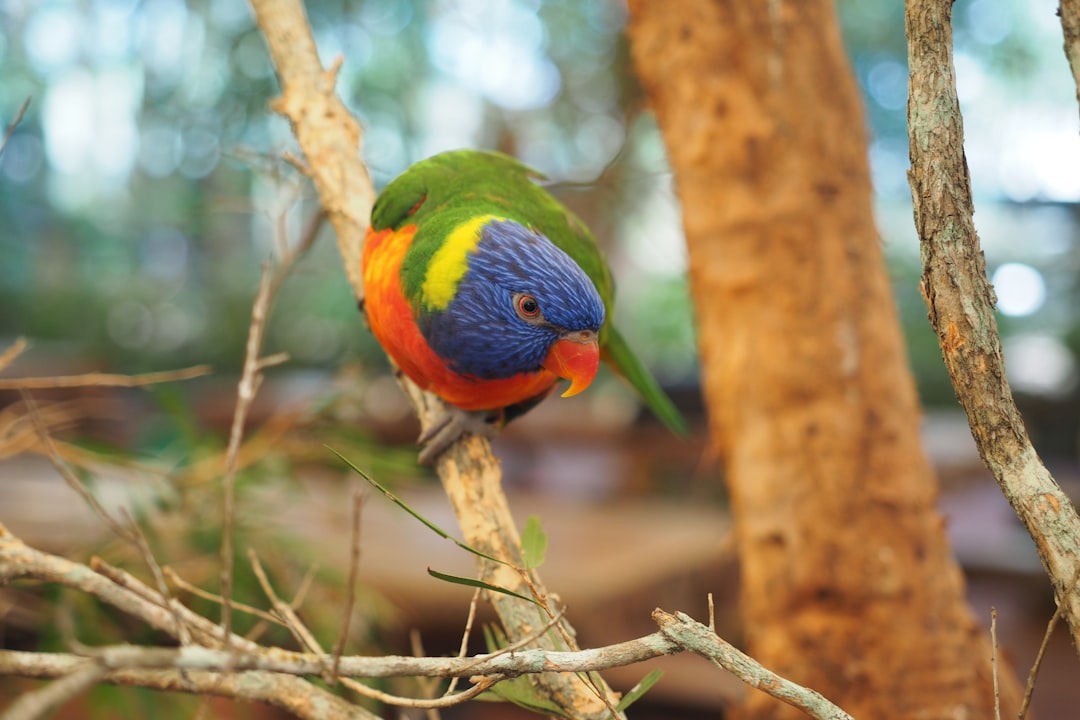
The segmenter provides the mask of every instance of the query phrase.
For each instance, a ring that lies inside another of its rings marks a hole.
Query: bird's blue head
[[[430,314],[420,326],[430,347],[457,372],[485,379],[501,379],[546,367],[575,381],[567,395],[585,388],[595,372],[597,335],[605,319],[604,304],[593,282],[573,260],[546,237],[510,220],[493,220],[483,226],[479,241],[467,259],[467,270],[458,283],[454,297],[444,309]],[[592,354],[592,371],[581,381],[571,372],[560,372],[559,363],[577,363],[576,355],[583,346]]]

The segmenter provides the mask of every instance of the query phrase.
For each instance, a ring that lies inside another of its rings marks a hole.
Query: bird
[[[565,380],[571,381],[561,396],[575,396],[591,385],[601,359],[636,390],[647,406],[669,429],[682,436],[688,430],[683,416],[611,322],[615,282],[602,252],[588,227],[540,184],[546,177],[511,156],[499,152],[467,149],[443,152],[413,164],[384,188],[374,203],[362,253],[363,309],[372,334],[398,368],[420,388],[439,396],[447,406],[444,414],[420,435],[420,463],[430,464],[465,432],[491,437],[508,422],[533,408]]]

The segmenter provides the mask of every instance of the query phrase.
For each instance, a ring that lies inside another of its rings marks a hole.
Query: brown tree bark
[[[865,122],[830,2],[717,0],[665,3],[630,0],[632,57],[664,134],[684,213],[711,438],[729,479],[742,571],[742,602],[750,654],[775,671],[824,694],[857,718],[993,717],[990,645],[966,605],[962,575],[950,552],[936,504],[938,486],[918,440],[919,409],[872,214]],[[798,714],[760,693],[750,695],[746,712],[755,717],[794,717]],[[1003,715],[1015,714],[1020,690],[1009,671],[1001,679]]]

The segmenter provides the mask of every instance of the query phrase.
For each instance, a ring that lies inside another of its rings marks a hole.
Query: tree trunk
[[[742,604],[750,653],[772,670],[819,691],[858,718],[993,717],[993,698],[989,641],[966,607],[962,575],[950,552],[936,505],[937,484],[918,440],[919,409],[873,219],[864,116],[830,3],[765,0],[702,0],[691,2],[630,1],[632,56],[665,138],[683,209],[712,443],[723,461],[731,492],[742,571]],[[798,717],[798,713],[760,693],[751,693],[746,712],[755,717]],[[1001,679],[1003,716],[1015,715],[1020,690],[1009,671]]]

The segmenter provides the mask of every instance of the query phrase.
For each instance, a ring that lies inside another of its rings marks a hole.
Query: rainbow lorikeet
[[[373,334],[398,367],[414,382],[456,409],[420,437],[422,462],[430,462],[464,431],[488,435],[547,396],[562,378],[571,382],[563,397],[579,393],[593,381],[601,357],[635,388],[654,413],[675,432],[685,433],[683,417],[611,323],[613,280],[600,250],[586,225],[535,182],[544,176],[508,156],[493,152],[463,150],[443,153],[412,165],[384,189],[375,202],[363,253],[364,307]]]

